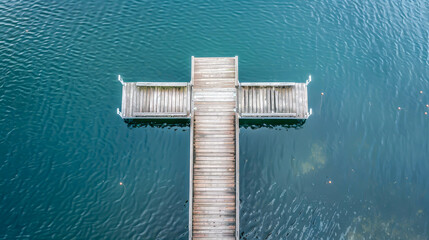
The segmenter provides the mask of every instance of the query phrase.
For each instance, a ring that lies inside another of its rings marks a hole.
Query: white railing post
[[[311,76],[310,74],[309,77],[306,81],[306,85],[307,85],[312,81]]]
[[[311,116],[312,114],[312,108],[310,108],[308,115],[308,117],[307,118]]]
[[[118,75],[118,80],[123,86],[124,84],[124,83],[120,75]]]

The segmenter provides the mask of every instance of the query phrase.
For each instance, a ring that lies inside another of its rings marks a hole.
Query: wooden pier
[[[123,119],[190,118],[190,177],[189,210],[189,239],[239,239],[239,119],[253,118],[258,119],[272,118],[301,119],[306,119],[312,114],[308,110],[307,86],[311,78],[305,83],[238,83],[238,57],[212,58],[192,58],[191,83],[154,83],[142,82],[126,83],[119,79],[123,86],[122,101],[122,110],[117,112]]]

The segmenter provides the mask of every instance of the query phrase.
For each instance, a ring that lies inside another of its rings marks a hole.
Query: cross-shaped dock
[[[311,114],[308,109],[307,85],[311,81],[311,77],[304,83],[277,82],[239,83],[238,78],[238,57],[192,58],[191,82],[187,83],[179,82],[124,82],[119,75],[118,79],[122,84],[122,107],[118,114],[125,119],[152,119],[181,118],[190,119],[190,182],[189,205],[189,239],[239,239],[239,119],[307,119]]]

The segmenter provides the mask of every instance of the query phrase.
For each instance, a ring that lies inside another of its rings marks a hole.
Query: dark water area
[[[188,239],[189,152],[189,127],[186,123],[175,125],[163,124],[126,123],[115,113],[121,102],[121,84],[116,80],[119,73],[125,81],[190,81],[191,56],[239,56],[239,78],[241,82],[285,81],[304,82],[311,73],[313,81],[309,86],[309,104],[314,114],[304,123],[296,126],[282,125],[244,124],[240,131],[240,232],[243,239],[429,239],[429,116],[424,114],[429,111],[429,5],[426,0],[267,1],[156,1],[0,0],[0,239]]]

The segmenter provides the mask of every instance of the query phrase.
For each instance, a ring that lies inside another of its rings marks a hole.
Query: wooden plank
[[[233,116],[234,112],[232,111],[209,111],[206,110],[202,111],[197,111],[195,114],[199,116],[201,115],[212,116]]]
[[[275,113],[280,113],[279,98],[279,92],[277,88],[275,88]]]
[[[193,145],[194,139],[194,118],[193,114],[191,118],[190,131],[190,166],[189,173],[190,179],[189,184],[189,219],[188,223],[189,233],[188,232],[189,239],[192,239],[193,233],[193,215],[192,213],[194,200],[193,193],[193,184],[194,177],[193,173],[194,153],[194,143]],[[194,57],[192,57],[192,62],[193,64]]]
[[[121,111],[123,115],[126,115],[126,102],[127,94],[126,89],[127,83],[124,83],[123,87],[122,85],[122,100]]]
[[[249,89],[251,89],[251,102],[252,100],[251,104],[252,108],[251,106],[251,112],[254,113],[256,112],[256,95],[255,90],[253,87]]]
[[[168,93],[167,92],[165,88],[161,89],[161,90],[159,94],[160,94],[159,102],[158,105],[159,103],[160,112],[168,112],[168,109],[167,108],[165,99],[166,99]]]
[[[129,88],[130,83],[126,83],[126,108],[125,107],[124,112],[125,116],[130,117],[128,110],[129,112],[129,105],[130,91],[129,93],[130,86]]]
[[[282,113],[291,111],[292,107],[291,109],[291,93],[290,89],[292,88],[284,88],[282,89],[283,95],[283,104],[284,108],[282,109]]]
[[[125,99],[124,108],[122,110],[124,116],[129,117],[128,112],[127,113],[128,109],[128,97],[129,99],[128,86],[130,84],[126,83],[125,83],[123,87],[125,92]]]
[[[287,112],[292,112],[292,98],[291,89],[293,88],[285,88],[282,90],[284,93],[284,110],[283,108],[282,113]]]
[[[134,84],[135,83],[131,84],[131,88],[130,92],[131,90],[130,103],[130,116],[133,116],[133,114],[135,106],[135,88]]]
[[[235,88],[218,88],[212,87],[214,88],[200,88],[194,89],[193,93],[204,92],[229,92],[234,93],[236,91]]]
[[[262,90],[264,97],[264,107],[262,111],[263,112],[265,113],[268,112],[268,103],[267,99],[269,96],[267,92],[267,88],[263,87],[265,88],[262,88]]]
[[[292,112],[296,113],[296,87],[292,87],[294,88],[290,88],[291,92],[291,100],[290,98],[291,103],[291,107],[290,112]]]
[[[147,87],[143,87],[141,88],[142,94],[142,106],[140,110],[138,111],[141,112],[146,112],[147,110],[146,106],[147,92]]]
[[[175,88],[174,90],[175,92],[174,97],[175,95],[174,107],[174,111],[176,111],[174,112],[179,111],[180,103],[179,99],[180,95],[180,91],[179,93],[180,89],[179,88]]]
[[[141,111],[142,112],[148,112],[149,110],[148,101],[148,97],[149,89],[146,87],[142,88],[144,89],[143,94],[144,94],[143,99],[143,107]]]
[[[218,71],[223,72],[228,71],[226,72],[235,71],[234,68],[236,68],[232,65],[229,65],[225,64],[221,65],[217,64],[219,65],[199,65],[195,67],[195,72],[213,71]]]
[[[152,87],[153,92],[152,99],[153,103],[153,107],[152,111],[155,112],[161,112],[161,110],[163,106],[163,99],[161,98],[163,93],[164,93],[161,88],[156,87]]]
[[[278,93],[278,113],[280,113],[284,112],[284,101],[285,95],[284,97],[283,87],[278,87],[280,88],[276,88]]]
[[[283,112],[293,112],[293,99],[292,88],[285,88],[285,107],[286,107]]]
[[[219,68],[225,68],[234,69],[235,67],[235,65],[233,64],[225,64],[221,63],[217,64],[209,63],[199,63],[195,65],[195,69],[205,69],[210,68],[208,69]]]
[[[196,180],[216,180],[235,181],[235,175],[204,175],[194,176],[195,181]]]
[[[234,108],[236,103],[234,101],[228,102],[226,102],[220,101],[216,103],[208,102],[202,102],[194,103],[198,106],[207,105],[212,108],[215,108],[217,106],[225,107],[229,107]]]
[[[235,73],[235,72],[234,68],[222,68],[216,67],[218,68],[196,68],[195,72],[194,72],[195,74],[204,73],[209,73],[207,74],[216,73]]]
[[[204,72],[200,73],[194,73],[195,78],[234,78],[235,76],[233,72],[228,72],[222,73],[224,72],[217,73]]]
[[[246,97],[245,102],[245,112],[250,112],[249,103],[250,105],[249,96],[249,89],[250,88],[246,87],[244,88]]]
[[[304,96],[304,111],[307,115],[308,111],[308,94],[307,85],[305,85]]]
[[[178,97],[177,104],[176,108],[178,112],[179,111],[183,112],[183,107],[182,109],[183,101],[183,88],[179,88],[181,89],[178,89]]]
[[[172,88],[166,88],[162,91],[164,91],[166,98],[164,100],[165,111],[170,112],[172,112],[171,102],[172,96],[171,92]]]
[[[161,91],[164,96],[164,98],[160,98],[159,105],[159,107],[164,109],[165,112],[169,112],[168,103],[169,96],[168,91],[168,89],[166,88]]]
[[[140,90],[139,88],[135,88],[135,106],[134,111],[137,112],[139,111],[139,100]]]
[[[235,64],[235,59],[233,58],[218,58],[220,59],[212,58],[195,58],[195,63],[194,61],[195,66],[206,65],[216,65]]]
[[[173,93],[174,88],[172,88],[168,89],[168,91],[170,96],[169,107],[170,105],[169,110],[169,111],[173,112],[174,110],[173,111],[174,101],[174,91]]]
[[[184,94],[184,107],[188,113],[188,115],[191,111],[190,109],[191,107],[191,92],[190,94],[192,87],[193,86],[189,86],[185,89]]]
[[[301,101],[300,105],[301,109],[301,117],[304,118],[305,118],[306,111],[305,108],[305,96],[306,88],[305,84],[301,84]]]
[[[143,107],[144,95],[145,97],[144,92],[144,88],[138,88],[139,92],[139,106],[138,111],[141,112],[143,111]]]
[[[296,112],[298,117],[299,117],[303,116],[301,114],[302,105],[301,102],[302,104],[301,93],[301,84],[297,84],[296,87]]]
[[[205,161],[233,161],[235,160],[234,156],[198,156],[194,159],[198,160]]]
[[[152,88],[147,89],[149,90],[149,105],[148,103],[149,107],[149,112],[153,112],[153,105],[154,107],[153,98],[153,91],[154,89]]]

